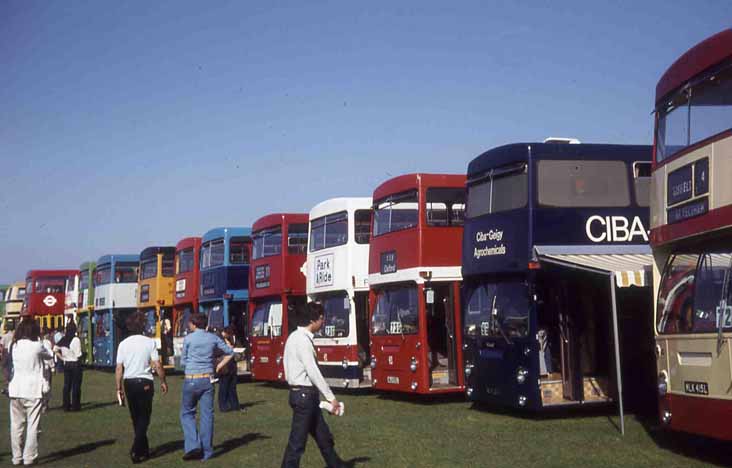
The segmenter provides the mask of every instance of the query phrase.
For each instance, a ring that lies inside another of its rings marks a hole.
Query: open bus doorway
[[[545,263],[542,263],[542,269],[537,278],[538,292],[537,337],[539,344],[540,396],[544,406],[567,404],[608,402],[617,400],[617,380],[615,359],[613,351],[614,341],[612,319],[612,292],[608,275]],[[613,278],[616,296],[621,377],[626,384],[623,398],[627,408],[635,413],[646,413],[654,407],[655,389],[653,368],[654,353],[652,347],[653,326],[648,314],[652,299],[649,286],[617,287]]]
[[[370,369],[369,364],[371,353],[370,349],[369,326],[369,312],[368,291],[359,291],[354,293],[356,327],[358,350],[358,357],[360,364],[363,368],[364,374],[364,380],[371,381]]]
[[[539,295],[538,331],[541,399],[544,406],[571,403],[609,402],[614,396],[614,377],[612,355],[612,316],[609,283],[606,275],[579,272],[559,267],[547,267],[540,273],[543,277],[536,282],[543,288]]]
[[[425,287],[424,291],[427,322],[427,333],[429,352],[430,387],[435,388],[458,385],[457,373],[456,344],[454,328],[455,322],[455,309],[451,283],[446,284],[432,284]]]

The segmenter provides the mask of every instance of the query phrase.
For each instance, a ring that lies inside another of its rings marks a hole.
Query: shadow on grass
[[[112,406],[116,406],[118,403],[111,401],[113,402],[97,402],[91,403],[93,402],[81,403],[81,411],[90,410]],[[49,407],[47,411],[59,411],[63,410],[63,406],[57,406],[53,407]]]
[[[574,406],[561,406],[544,408],[540,410],[520,409],[503,406],[477,402],[473,402],[470,408],[476,411],[483,412],[529,420],[536,420],[577,419],[603,417],[607,417],[611,424],[619,429],[618,425],[612,418],[618,416],[618,407],[610,403]],[[626,412],[626,418],[631,414]]]
[[[260,439],[269,439],[269,436],[258,433],[249,433],[238,437],[227,440],[218,444],[214,448],[214,458],[243,446]],[[158,458],[176,452],[183,453],[184,445],[184,440],[176,440],[167,442],[151,450],[150,459]]]
[[[240,410],[245,410],[251,407],[265,403],[265,400],[259,400],[257,401],[241,403],[240,402],[239,409]]]
[[[242,436],[230,439],[214,446],[214,457],[217,457],[238,448],[260,439],[269,439],[272,437],[259,433],[249,433]]]
[[[421,395],[409,393],[393,392],[378,392],[378,398],[382,400],[386,400],[424,406],[437,405],[448,403],[464,403],[466,402],[464,394],[462,392],[451,394],[450,393],[429,395]],[[368,393],[374,393],[372,391]]]
[[[646,431],[653,441],[661,448],[685,457],[703,461],[708,464],[727,467],[732,465],[732,447],[728,442],[691,434],[676,432],[668,430],[659,424],[658,419],[648,419],[641,422]]]
[[[358,463],[365,463],[371,460],[371,457],[356,457],[348,460],[344,460],[344,466],[350,468],[356,467]]]
[[[43,456],[39,458],[39,463],[46,464],[55,463],[70,457],[91,452],[101,447],[114,444],[117,439],[108,439],[99,441],[82,444],[71,448],[65,449]]]

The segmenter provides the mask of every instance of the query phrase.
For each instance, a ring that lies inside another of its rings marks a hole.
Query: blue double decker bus
[[[199,310],[208,317],[208,329],[214,331],[220,330],[231,325],[236,329],[237,351],[242,352],[246,346],[246,340],[248,301],[248,281],[252,242],[250,228],[238,227],[222,227],[213,229],[203,234],[199,259],[200,271]],[[241,360],[239,365],[247,365],[246,360]]]
[[[651,293],[647,276],[652,261],[648,244],[648,234],[651,146],[643,146],[547,142],[512,144],[491,149],[473,160],[468,167],[466,220],[463,233],[462,272],[464,282],[462,308],[464,370],[467,395],[471,400],[531,409],[621,400],[622,375],[653,376],[651,360],[644,370],[640,361],[632,362],[631,353],[642,351],[645,337],[651,335]],[[620,348],[625,355],[621,371]]]
[[[103,255],[97,261],[93,279],[94,291],[94,302],[92,323],[93,343],[93,364],[97,367],[115,367],[116,351],[118,345],[127,335],[125,322],[128,315],[137,309],[137,292],[139,255],[115,255]]]

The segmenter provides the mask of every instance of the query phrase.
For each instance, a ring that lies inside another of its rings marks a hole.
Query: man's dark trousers
[[[154,390],[154,383],[151,379],[136,378],[124,380],[124,385],[126,398],[132,420],[134,432],[134,441],[130,454],[135,457],[149,457],[149,446],[147,436],[147,430],[150,423]]]
[[[335,450],[333,437],[320,409],[319,392],[314,388],[302,387],[298,389],[291,389],[289,393],[289,403],[293,411],[292,425],[287,447],[285,451],[282,463],[282,468],[288,468],[299,467],[300,460],[305,450],[308,434],[314,437],[328,468],[337,468],[343,466]]]

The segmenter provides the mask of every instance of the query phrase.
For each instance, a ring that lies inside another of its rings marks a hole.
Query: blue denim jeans
[[[213,412],[214,386],[207,377],[197,379],[184,379],[181,404],[180,419],[184,434],[184,452],[188,453],[194,450],[201,449],[203,453],[203,459],[209,459],[213,454],[213,436],[214,416]],[[196,426],[196,412],[197,404],[200,408],[199,430]]]

